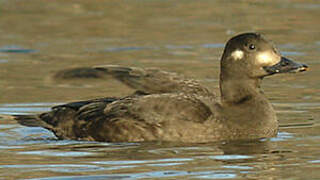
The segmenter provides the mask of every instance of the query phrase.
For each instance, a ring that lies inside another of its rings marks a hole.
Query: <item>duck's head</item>
[[[307,65],[295,62],[286,58],[282,56],[270,41],[269,41],[260,34],[256,33],[245,33],[236,36],[232,38],[227,42],[221,62],[221,73],[225,76],[232,76],[238,78],[262,78],[266,76],[278,73],[295,72],[307,71]]]

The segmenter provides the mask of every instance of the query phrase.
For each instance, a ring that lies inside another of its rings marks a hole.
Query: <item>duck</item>
[[[282,56],[271,41],[261,34],[254,32],[247,32],[235,36],[227,41],[220,62],[220,95],[218,96],[199,82],[174,73],[163,71],[156,68],[147,68],[127,67],[111,65],[91,67],[100,73],[110,74],[120,81],[137,90],[134,94],[123,97],[108,97],[68,103],[52,107],[50,111],[39,114],[29,115],[15,115],[14,119],[22,125],[32,127],[42,127],[53,132],[58,139],[107,142],[144,142],[148,141],[201,143],[219,141],[248,140],[275,137],[278,132],[278,122],[274,108],[265,95],[261,87],[262,80],[266,77],[282,73],[302,72],[307,70],[309,66],[294,61]]]

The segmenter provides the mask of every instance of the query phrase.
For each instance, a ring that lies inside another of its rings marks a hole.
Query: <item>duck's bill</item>
[[[308,70],[308,66],[304,64],[296,62],[293,61],[282,56],[280,62],[272,66],[269,66],[263,67],[264,69],[269,75],[277,73],[291,73],[300,72]]]

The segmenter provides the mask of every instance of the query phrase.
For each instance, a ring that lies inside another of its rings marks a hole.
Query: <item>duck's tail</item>
[[[13,115],[12,118],[13,119],[15,120],[20,124],[24,126],[33,127],[42,127],[47,128],[51,125],[49,125],[44,121],[41,119],[40,119],[38,115]]]
[[[8,115],[0,114],[0,119],[13,119],[15,118],[11,115]]]

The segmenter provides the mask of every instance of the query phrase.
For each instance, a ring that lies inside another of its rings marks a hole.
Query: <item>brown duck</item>
[[[170,73],[155,69],[145,69],[114,66],[107,66],[95,67],[94,69],[107,74],[111,74],[119,80],[141,92],[124,98],[104,98],[70,103],[53,107],[51,111],[37,115],[19,115],[14,117],[20,124],[33,127],[42,127],[51,131],[60,139],[66,139],[113,142],[167,141],[196,142],[206,142],[224,140],[253,139],[276,136],[278,129],[278,123],[274,109],[260,88],[261,81],[264,77],[279,73],[292,72],[298,72],[307,70],[307,66],[282,57],[273,45],[261,35],[257,33],[244,33],[231,38],[226,45],[221,60],[220,85],[221,96],[220,101],[214,94],[196,81],[186,79],[174,73]]]

